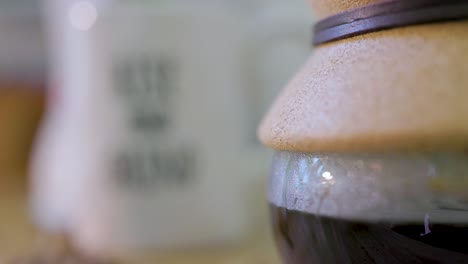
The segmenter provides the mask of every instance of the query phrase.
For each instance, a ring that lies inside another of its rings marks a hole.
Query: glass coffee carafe
[[[314,50],[308,62],[275,101],[260,127],[258,134],[263,144],[276,150],[270,175],[268,197],[274,236],[284,264],[330,263],[468,263],[468,118],[468,69],[465,62],[468,58],[468,3],[464,1],[393,0],[389,1],[368,0],[362,1],[313,0],[312,5],[319,20],[314,29]]]
[[[461,153],[439,153],[427,154],[417,153],[383,154],[306,154],[294,152],[278,152],[275,156],[270,180],[269,197],[274,234],[285,263],[466,263],[468,259],[468,196],[466,192],[468,181],[468,155]]]

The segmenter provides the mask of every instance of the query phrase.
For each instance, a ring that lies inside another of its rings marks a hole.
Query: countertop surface
[[[27,206],[27,197],[25,188],[25,184],[12,183],[11,178],[0,177],[0,264],[49,264],[43,262],[27,260],[34,256],[40,256],[57,249],[47,249],[47,239],[31,224]],[[173,264],[196,264],[200,263],[207,264],[213,263],[220,264],[248,264],[252,263],[259,264],[274,264],[279,263],[278,257],[272,242],[268,235],[259,235],[245,243],[236,247],[227,248],[207,249],[194,251],[190,251],[155,254],[148,256],[136,258],[129,260],[121,260],[115,264],[143,264],[150,263]],[[61,261],[50,263],[51,264],[70,264],[74,263],[87,264],[89,262],[81,261]],[[57,248],[56,241],[54,244],[53,248]],[[90,261],[89,264],[96,264]]]

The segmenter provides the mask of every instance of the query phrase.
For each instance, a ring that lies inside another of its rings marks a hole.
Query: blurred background
[[[256,141],[256,127],[277,94],[305,61],[310,53],[310,27],[313,21],[305,0],[141,0],[137,1],[83,0],[1,0],[0,5],[0,194],[0,263],[94,263],[94,259],[116,260],[120,263],[279,263],[269,233],[268,206],[264,199],[271,152]],[[66,262],[64,255],[71,255],[75,262]]]

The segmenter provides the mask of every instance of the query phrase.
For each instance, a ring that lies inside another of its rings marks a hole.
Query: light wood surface
[[[24,175],[2,175],[2,180],[0,183],[0,264],[10,264],[28,263],[19,261],[36,255],[47,254],[48,250],[48,245],[44,245],[45,241],[44,236],[38,232],[29,220],[27,205],[27,197],[24,185]],[[279,264],[279,262],[276,251],[268,235],[260,235],[255,239],[233,248],[213,248],[195,251],[173,252],[169,253],[153,254],[151,256],[137,257],[116,262],[118,264],[189,264],[260,264]],[[68,264],[69,262],[64,263],[50,263],[53,264]]]

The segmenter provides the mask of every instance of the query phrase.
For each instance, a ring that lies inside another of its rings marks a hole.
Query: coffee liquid
[[[355,263],[359,264],[374,263],[382,264],[393,263],[468,263],[468,226],[449,224],[431,224],[427,222],[428,226],[423,223],[398,222],[394,221],[373,223],[362,221],[344,220],[318,216],[271,205],[271,215],[274,231],[274,236],[285,264],[308,264]]]

